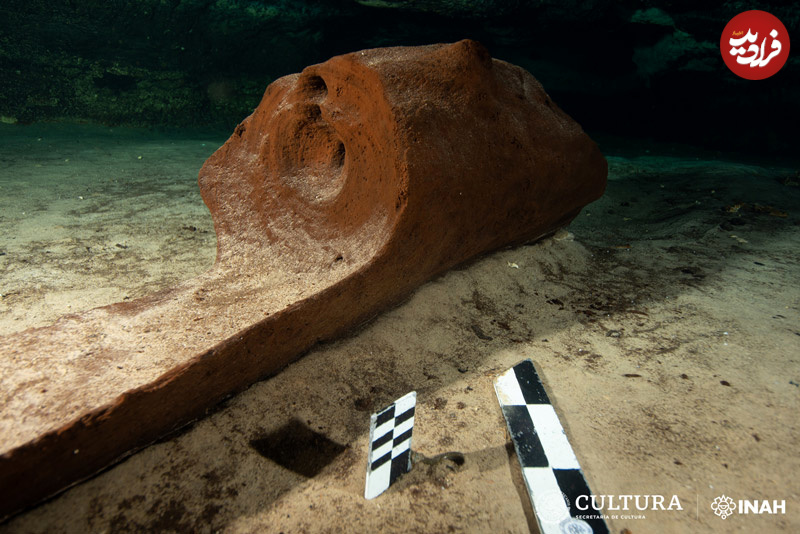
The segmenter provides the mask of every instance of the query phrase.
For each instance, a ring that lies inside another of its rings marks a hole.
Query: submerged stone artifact
[[[534,241],[568,224],[584,205],[602,196],[608,165],[595,144],[549,97],[532,75],[518,67],[492,58],[479,43],[463,41],[454,44],[366,50],[337,57],[271,83],[255,111],[236,128],[232,136],[200,169],[199,187],[213,218],[219,242],[214,269],[194,279],[148,297],[64,317],[51,326],[27,330],[0,338],[0,518],[66,488],[199,416],[228,395],[274,373],[321,340],[334,338],[403,299],[422,283],[469,258],[501,247]]]

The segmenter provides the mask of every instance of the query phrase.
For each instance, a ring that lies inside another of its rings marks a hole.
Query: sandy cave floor
[[[492,378],[526,357],[536,362],[594,493],[678,495],[683,511],[607,512],[629,517],[607,520],[612,532],[800,532],[800,428],[800,189],[796,165],[736,161],[682,147],[645,147],[615,140],[600,144],[610,159],[608,194],[584,210],[568,230],[542,242],[489,255],[425,284],[405,303],[343,339],[320,346],[276,376],[227,401],[206,418],[45,503],[0,525],[0,532],[527,532],[536,528],[492,386]],[[202,272],[213,263],[215,234],[194,182],[198,168],[224,138],[201,134],[172,135],[85,126],[0,127],[0,334],[47,324],[61,315],[144,295]],[[413,450],[428,457],[449,451],[463,452],[465,463],[419,464],[387,493],[372,502],[363,499],[369,413],[411,390],[419,392]],[[786,500],[787,514],[716,517],[709,505],[721,493],[737,499]]]

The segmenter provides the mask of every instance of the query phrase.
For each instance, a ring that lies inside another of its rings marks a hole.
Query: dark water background
[[[556,102],[592,134],[611,134],[626,138],[688,144],[713,150],[787,157],[797,144],[796,125],[800,112],[798,59],[794,53],[778,75],[756,83],[738,78],[724,66],[719,49],[720,33],[731,18],[745,9],[763,9],[780,18],[793,37],[798,35],[800,8],[797,3],[751,2],[615,1],[607,0],[534,2],[477,0],[286,1],[204,0],[77,1],[6,0],[0,7],[0,114],[5,122],[90,121],[108,125],[214,128],[226,135],[256,106],[266,86],[277,78],[339,54],[371,47],[426,44],[472,38],[485,44],[493,56],[524,66],[541,81]]]

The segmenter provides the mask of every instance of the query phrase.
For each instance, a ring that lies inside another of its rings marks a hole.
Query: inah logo
[[[734,502],[732,498],[723,495],[714,499],[711,505],[711,507],[715,514],[725,520],[729,515],[731,515],[736,508],[736,504]]]
[[[785,514],[785,500],[778,501],[774,499],[771,504],[769,500],[739,500],[738,507],[738,514],[779,514],[777,513]]]

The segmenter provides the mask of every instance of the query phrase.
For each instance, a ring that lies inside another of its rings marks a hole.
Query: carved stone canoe
[[[68,487],[198,417],[226,397],[276,372],[322,340],[332,339],[404,299],[421,284],[460,263],[498,248],[535,241],[568,224],[586,204],[603,195],[608,165],[593,141],[552,101],[532,75],[518,67],[491,57],[483,46],[470,40],[453,44],[375,49],[339,56],[271,83],[258,107],[200,170],[199,187],[213,218],[218,239],[217,260],[212,270],[176,287],[132,302],[121,303],[62,318],[50,327],[31,329],[0,338],[0,517],[6,517]]]

